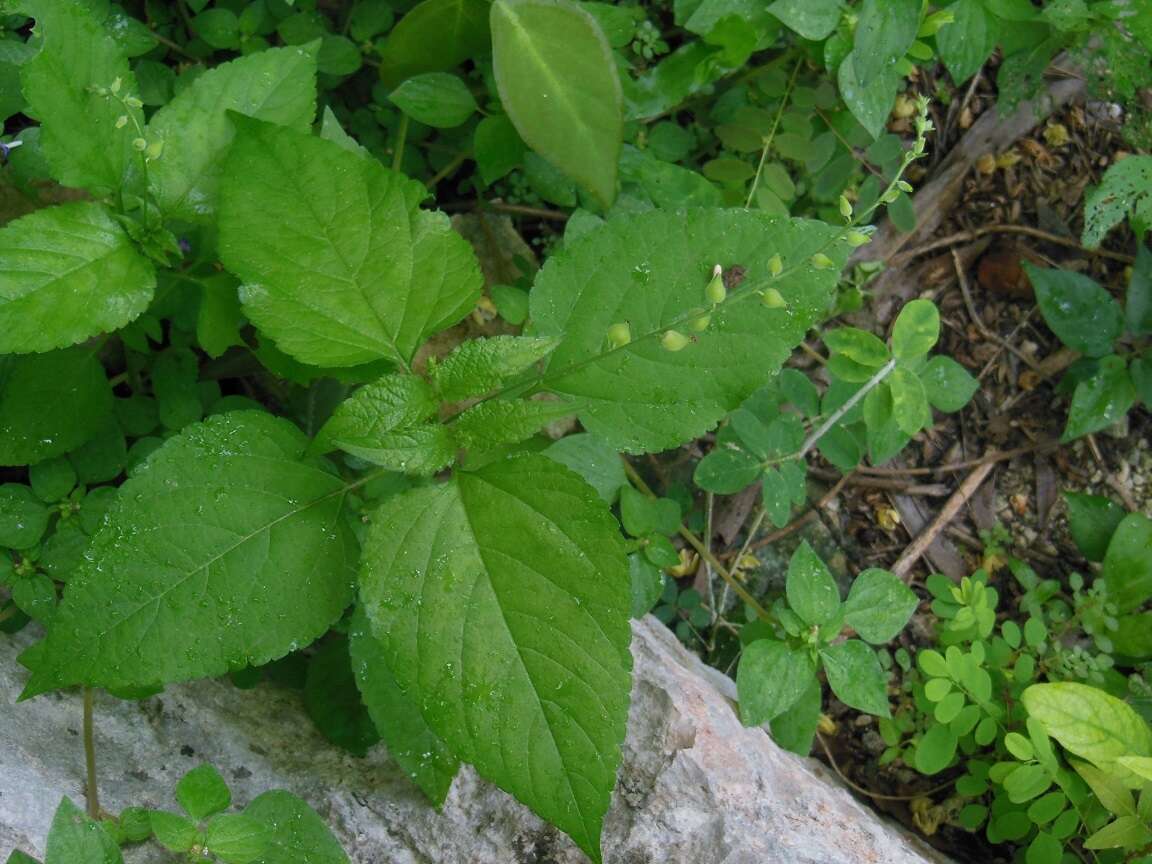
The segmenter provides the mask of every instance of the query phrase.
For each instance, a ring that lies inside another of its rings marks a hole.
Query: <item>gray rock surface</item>
[[[171,796],[176,779],[203,760],[215,764],[231,783],[235,802],[241,805],[268,788],[285,788],[305,798],[326,818],[356,864],[577,864],[586,860],[566,838],[466,768],[457,779],[442,812],[434,812],[379,746],[363,760],[347,756],[321,739],[303,712],[297,694],[264,686],[247,692],[216,680],[173,686],[160,695],[135,704],[99,697],[96,730],[102,804],[112,812],[131,804],[176,809]],[[854,799],[818,763],[779,750],[762,730],[742,728],[730,704],[735,685],[685,651],[667,630],[652,618],[634,624],[635,685],[624,763],[604,833],[605,861],[611,864],[773,864],[921,864],[944,861],[928,848]],[[40,854],[54,809],[63,794],[83,802],[83,768],[80,697],[77,693],[53,694],[15,705],[25,675],[14,658],[31,636],[0,639],[0,862],[15,848]],[[144,848],[129,853],[128,862],[172,861],[171,856]]]

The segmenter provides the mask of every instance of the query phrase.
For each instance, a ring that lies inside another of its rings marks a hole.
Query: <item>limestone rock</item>
[[[110,812],[131,805],[176,809],[171,791],[180,775],[205,760],[215,765],[229,782],[239,806],[269,788],[284,788],[308,800],[328,822],[354,862],[361,864],[575,864],[587,861],[568,840],[501,791],[463,769],[441,813],[430,807],[379,745],[364,760],[348,756],[322,740],[303,711],[297,694],[265,685],[246,691],[217,680],[172,686],[158,696],[134,704],[98,696],[96,732],[101,801]],[[604,834],[604,858],[610,864],[773,864],[921,864],[944,861],[925,845],[855,800],[818,763],[781,751],[762,730],[742,728],[731,705],[735,685],[688,653],[662,625],[650,618],[634,624],[635,685],[624,762]],[[14,658],[34,637],[27,632],[0,643],[0,861],[15,847],[39,856],[57,803],[64,794],[82,804],[83,767],[80,694],[51,694],[15,705],[25,674]],[[130,864],[173,860],[155,847],[138,847],[125,856]]]

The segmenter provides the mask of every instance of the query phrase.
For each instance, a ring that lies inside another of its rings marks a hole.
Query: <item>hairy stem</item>
[[[892,372],[896,364],[896,359],[892,358],[871,378],[839,408],[831,414],[823,424],[807,437],[796,458],[802,459],[818,444],[821,439],[834,425]]]

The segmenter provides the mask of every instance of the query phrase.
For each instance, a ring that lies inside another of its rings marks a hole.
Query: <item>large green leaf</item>
[[[45,864],[122,864],[123,859],[118,846],[102,823],[91,819],[66,796],[61,799],[53,818],[46,845]]]
[[[401,690],[420,707],[426,722],[458,756],[569,835],[598,862],[600,832],[619,764],[629,699],[629,576],[617,525],[593,489],[564,466],[534,454],[493,463],[476,472],[458,472],[450,483],[410,491],[386,502],[373,516],[365,544],[361,593],[375,633]]]
[[[232,111],[306,132],[314,119],[316,104],[315,82],[317,42],[309,45],[268,49],[218,66],[201,75],[154,115],[149,127],[149,138],[163,141],[162,155],[149,166],[149,181],[161,209],[171,218],[198,220],[209,218],[215,210],[221,163],[235,132],[226,112]]]
[[[362,606],[358,606],[352,620],[349,643],[353,666],[362,699],[392,757],[437,807],[443,804],[459,766],[459,762],[444,742],[425,722],[419,705],[413,702],[399,686],[388,664],[382,643],[372,634],[369,622]]]
[[[854,41],[854,69],[858,84],[862,87],[871,87],[888,79],[894,66],[900,60],[916,38],[920,20],[921,0],[863,0],[860,6]]]
[[[485,0],[424,0],[406,13],[388,35],[380,50],[380,76],[386,87],[392,87],[409,77],[419,73],[448,70],[486,50],[489,43],[489,2]]]
[[[790,709],[808,689],[816,677],[816,667],[808,650],[790,647],[787,643],[773,639],[758,639],[745,648],[738,668],[737,683],[741,720],[747,726],[760,725],[774,719]]]
[[[999,19],[985,8],[984,0],[959,0],[947,8],[954,17],[954,21],[944,26],[936,35],[936,44],[941,58],[955,82],[959,84],[968,80],[981,68],[996,46],[999,34]]]
[[[27,663],[34,671],[25,696],[79,682],[112,688],[142,686],[221,674],[234,668],[265,663],[309,643],[327,630],[350,603],[354,544],[342,511],[347,487],[322,461],[302,458],[308,439],[289,422],[258,412],[242,411],[218,415],[189,427],[163,445],[122,485],[116,502],[94,539],[79,570],[72,576],[44,642],[31,651]]]
[[[1105,769],[1122,756],[1152,756],[1152,736],[1146,723],[1129,705],[1104,691],[1087,685],[1070,682],[1034,684],[1023,691],[1022,700],[1030,716],[1041,722],[1048,734],[1070,752]]]
[[[675,213],[658,211],[616,219],[553,256],[540,273],[531,295],[532,335],[557,337],[562,342],[546,359],[541,386],[560,395],[581,399],[581,422],[615,448],[632,452],[660,451],[693,439],[709,429],[775,374],[809,327],[821,317],[836,283],[848,246],[835,241],[840,231],[819,222],[771,217],[754,211],[709,209]],[[705,288],[715,264],[745,268],[744,279],[712,313],[709,327],[680,351],[670,351],[661,345],[660,333],[673,326],[684,328],[706,307]],[[607,337],[610,326],[627,321],[632,341],[613,349]],[[770,284],[786,302],[769,308],[754,293]],[[811,265],[810,257],[822,250],[836,265],[822,270]],[[780,255],[786,270],[774,280],[769,273],[774,255]]]
[[[324,820],[301,799],[284,790],[272,790],[263,793],[252,800],[244,810],[244,815],[266,825],[270,830],[270,841],[253,864],[347,864],[348,858]]]
[[[0,228],[0,353],[43,352],[77,343],[101,332],[116,330],[142,313],[152,298],[156,275],[150,262],[139,254],[123,229],[102,205],[78,202],[36,211]]]
[[[451,227],[443,213],[421,211],[418,205],[427,192],[420,184],[338,144],[267,123],[232,115],[238,131],[223,170],[219,218],[221,256],[226,266],[245,281],[240,292],[246,315],[284,351],[302,362],[324,367],[361,364],[384,358],[406,366],[424,338],[457,322],[470,310],[479,294],[482,280],[472,249]]]
[[[81,445],[101,429],[113,406],[111,389],[94,349],[76,347],[50,353],[26,356],[0,356],[0,465],[9,466],[32,464],[63,454]]]
[[[127,108],[120,100],[139,93],[123,50],[83,3],[54,0],[30,0],[22,6],[36,18],[36,30],[44,37],[40,52],[21,66],[21,79],[28,104],[40,122],[40,146],[54,176],[62,185],[87,188],[105,194],[121,187],[131,163],[139,159],[131,144],[144,117],[140,108]],[[117,119],[123,115],[132,120],[117,127]],[[114,85],[119,89],[114,97],[109,91]],[[106,88],[100,93],[93,88]]]
[[[616,176],[622,138],[623,100],[617,69],[608,43],[594,17],[571,0],[497,0],[492,4],[491,17],[494,70],[501,101],[521,137],[532,149],[590,190],[605,208],[615,198]]]
[[[1103,565],[1103,578],[1108,587],[1109,598],[1124,612],[1131,611],[1142,605],[1152,594],[1152,520],[1141,513],[1130,513],[1117,526],[1108,545]]]

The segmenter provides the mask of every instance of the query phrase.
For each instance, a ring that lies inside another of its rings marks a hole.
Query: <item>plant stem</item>
[[[93,728],[94,693],[92,687],[84,686],[83,691],[83,741],[85,753],[86,771],[87,780],[85,789],[88,815],[95,820],[99,820],[101,811],[99,801],[96,771],[96,761]]]
[[[401,118],[399,124],[396,137],[396,142],[394,146],[392,164],[392,170],[396,171],[400,171],[402,163],[405,144],[409,123],[409,117],[405,114],[401,114]]]
[[[877,386],[892,372],[896,364],[896,359],[892,358],[870,379],[839,408],[830,415],[826,421],[807,438],[797,455],[796,459],[803,459],[832,427],[873,389]]]
[[[787,104],[803,59],[799,58],[794,65],[793,70],[767,136],[763,139],[763,145],[756,171],[745,205],[745,209],[750,208],[759,184],[765,160],[775,136],[777,128]]]
[[[461,151],[447,164],[441,169],[431,178],[425,184],[427,188],[434,189],[437,184],[457,170],[466,160],[472,156],[472,148],[466,148]]]
[[[731,588],[739,597],[755,611],[758,616],[767,621],[775,621],[773,617],[723,564],[711,552],[703,541],[682,523],[677,531]],[[621,459],[628,479],[644,494],[653,498],[657,497],[651,489],[626,458],[622,454]]]

